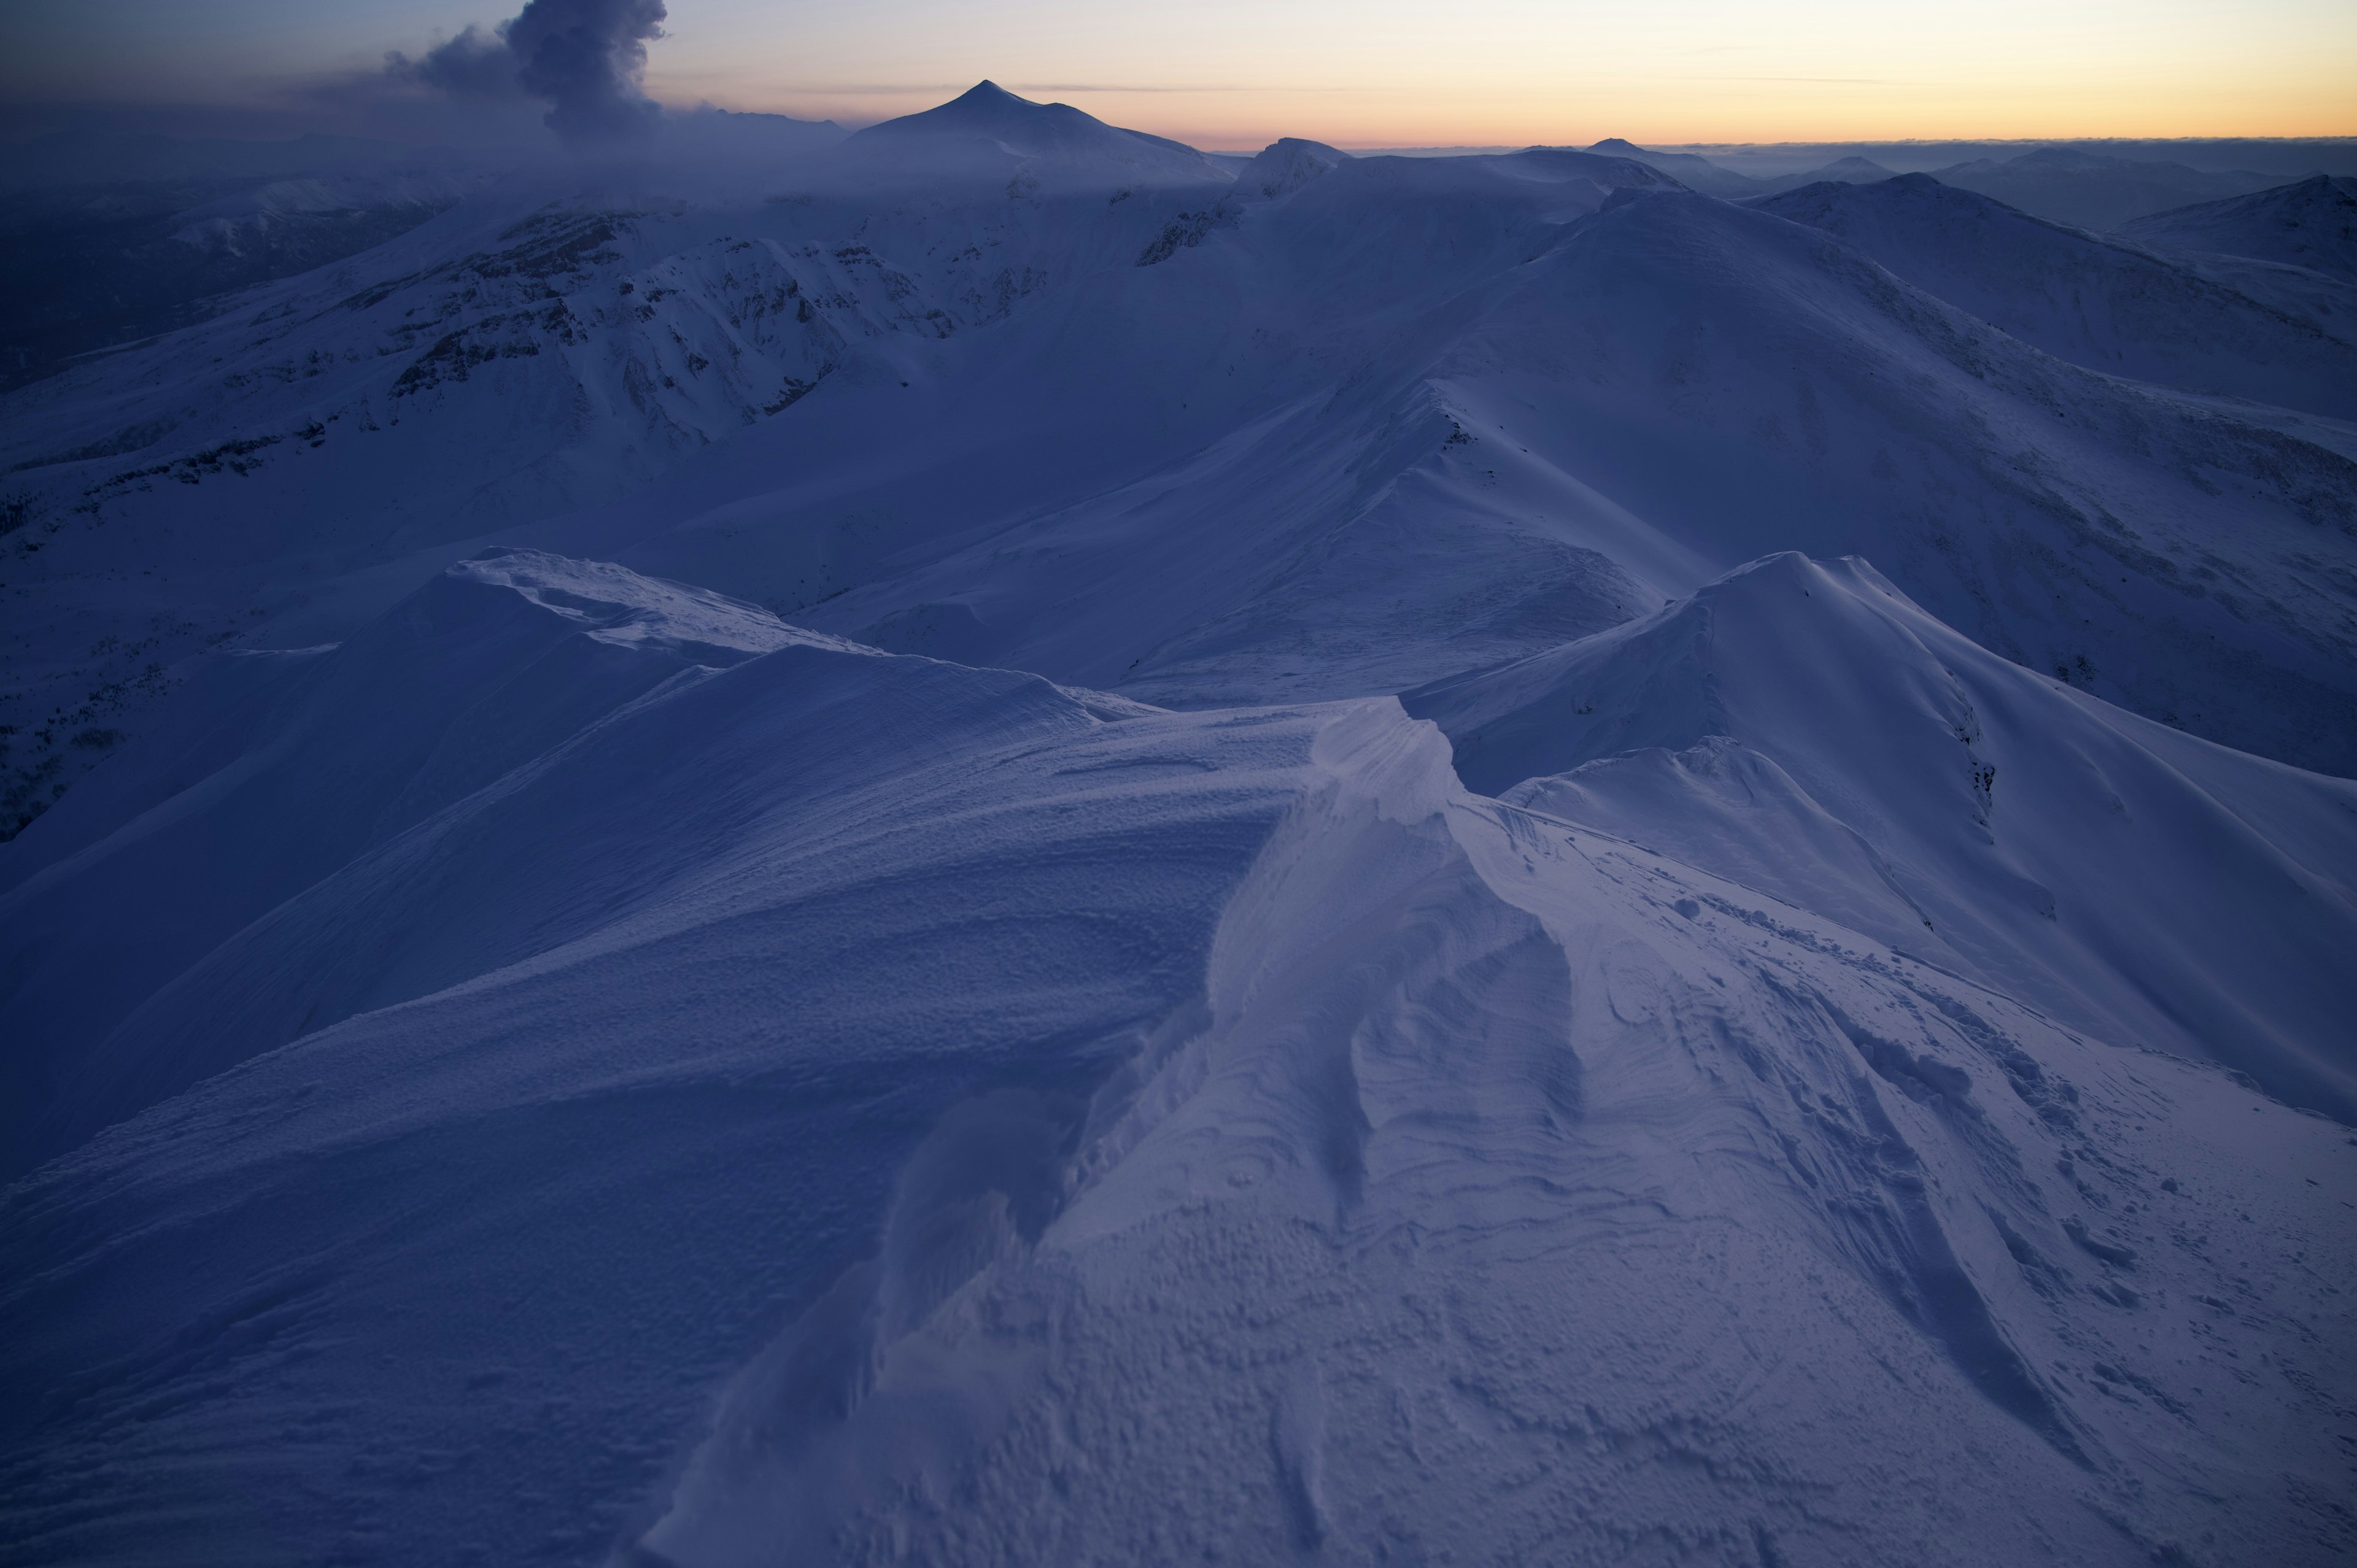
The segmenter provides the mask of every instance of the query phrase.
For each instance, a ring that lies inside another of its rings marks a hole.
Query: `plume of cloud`
[[[650,41],[663,36],[661,25],[667,16],[664,0],[528,0],[518,15],[488,32],[473,25],[415,61],[398,54],[388,58],[388,71],[460,99],[529,98],[549,104],[545,124],[570,145],[636,140],[651,133],[660,110],[645,97],[640,86]]]

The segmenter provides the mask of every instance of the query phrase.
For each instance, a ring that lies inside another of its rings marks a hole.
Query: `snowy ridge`
[[[0,1517],[26,1560],[133,1558],[194,1528],[227,1558],[271,1560],[284,1541],[343,1539],[398,1561],[535,1552],[691,1565],[871,1559],[1005,1563],[1154,1553],[1596,1555],[1638,1533],[1810,1561],[1854,1551],[1936,1563],[2041,1549],[2104,1563],[2232,1537],[2289,1562],[2345,1551],[2331,1390],[2345,1387],[2347,1135],[2180,1059],[2108,1047],[1853,930],[1619,839],[1462,791],[1441,736],[1387,701],[1103,720],[1037,678],[789,640],[722,669],[679,670],[558,737],[404,828],[394,822],[188,971],[164,1022],[229,1021],[216,1075],[116,1124],[0,1195],[7,1341],[73,1397],[0,1422]],[[554,595],[697,619],[721,611],[610,568],[514,557],[457,573],[333,656],[350,679],[392,693],[543,682],[564,649],[650,658],[594,638]],[[291,747],[264,726],[241,773],[317,766],[390,725]],[[1966,1537],[1948,1504],[1960,1475],[2011,1505]],[[2304,1376],[2239,1380],[2224,1368],[2258,1345]],[[221,830],[185,814],[145,830],[194,849]],[[235,1452],[234,1486],[184,1457]],[[487,1423],[513,1433],[452,1466]],[[303,1443],[235,1443],[296,1422]]]
[[[2333,1023],[2357,1006],[2357,986],[2332,957],[2357,944],[2357,786],[2246,757],[2127,714],[1990,655],[1927,616],[1864,562],[1821,564],[1789,554],[1752,564],[1641,622],[1503,668],[1409,694],[1405,705],[1448,730],[1467,782],[1507,800],[1617,833],[1783,898],[2022,1000],[2096,1037],[2224,1061],[2288,1101],[2357,1121],[2357,1060]]]
[[[860,133],[719,113],[682,118],[640,154],[490,180],[394,241],[8,398],[1,536],[0,950],[0,1559],[56,1565],[530,1563],[619,1568],[1147,1563],[2336,1563],[2357,1552],[2357,451],[2352,285],[2304,264],[2094,236],[1915,176],[1721,200],[1626,144],[1448,158],[1352,157],[1308,141],[1213,157],[983,85],[946,106]]]
[[[1902,564],[1909,591],[1993,647],[2154,714],[2285,757],[2338,768],[2349,618],[2337,581],[2305,564],[2345,553],[2351,467],[2331,428],[2271,412],[2251,419],[2060,363],[1796,225],[1674,192],[1553,223],[1549,207],[1571,195],[1603,205],[1577,155],[1482,160],[1355,159],[1155,267],[1101,275],[1044,302],[1030,341],[979,344],[922,407],[946,470],[870,467],[866,415],[847,395],[780,428],[773,451],[633,510],[656,525],[625,557],[663,575],[716,582],[851,636],[1188,704],[1394,690],[1598,629],[1748,559],[1763,534]],[[1043,390],[1023,416],[951,391],[963,379]],[[1136,322],[1216,320],[1208,335],[1141,333]],[[978,453],[1023,478],[998,500]],[[1094,363],[1079,345],[1125,341],[1119,360]],[[899,393],[858,395],[880,418]]]
[[[1760,202],[1760,209],[1835,234],[1895,274],[2036,348],[2087,368],[2182,390],[2239,397],[2346,420],[2357,415],[2357,333],[2274,306],[2132,245],[2051,224],[1921,174],[1867,186],[1815,185]]]
[[[2351,769],[2343,578],[2357,435],[2303,409],[2341,409],[2352,307],[2320,274],[2207,261],[2193,274],[2020,221],[1979,273],[1942,263],[1962,220],[1941,202],[1858,191],[1892,209],[1857,231],[1903,285],[1841,243],[1796,252],[1788,226],[1688,197],[1641,161],[1558,150],[1445,159],[1324,159],[1279,143],[1263,185],[1135,182],[1086,151],[1115,130],[1092,122],[1055,182],[1032,191],[1009,171],[1062,156],[992,150],[993,178],[888,181],[823,145],[748,168],[714,158],[647,188],[558,188],[518,176],[361,260],[258,292],[250,309],[27,389],[10,402],[9,567],[60,611],[12,658],[0,718],[20,734],[0,794],[27,821],[150,713],[181,660],[224,635],[301,647],[335,640],[457,555],[496,542],[612,557],[897,647],[1023,667],[1157,702],[1254,701],[1393,691],[1597,628],[1773,548],[1868,555],[1929,608],[2012,659],[2088,675],[2100,695],[2226,743],[2333,772]],[[1115,633],[1080,660],[1010,639],[1020,605],[1071,589],[996,551],[1043,528],[1093,549],[1163,531],[1183,471],[1258,563],[1187,601],[1191,625],[1157,618],[1162,576],[1095,604]],[[1566,313],[1531,279],[1602,264],[1642,272],[1691,317]],[[1435,591],[1371,600],[1400,540],[1430,541]],[[2014,335],[2106,374],[2061,380]],[[1103,499],[1169,497],[1113,532]],[[2156,400],[2136,375],[2203,390],[2199,407]],[[1456,653],[1431,637],[1468,620],[1484,629]]]
[[[2351,612],[2341,589],[2312,575],[2310,551],[2338,559],[2352,549],[2352,457],[2345,425],[2266,415],[2249,420],[2061,362],[1896,278],[1855,251],[1769,215],[1674,193],[1625,204],[1575,228],[1442,366],[1445,383],[1501,426],[1515,410],[1532,452],[1580,477],[1694,553],[1729,569],[1767,532],[1815,557],[1865,554],[1935,615],[2016,661],[2084,682],[2108,699],[2244,748],[2344,773],[2339,715],[2351,702]]]
[[[2357,180],[2319,175],[2306,180],[2248,195],[2168,210],[2123,225],[2122,236],[2164,251],[2217,252],[2302,267],[2357,284]]]
[[[505,550],[454,566],[388,618],[337,649],[219,671],[168,726],[143,740],[117,776],[124,787],[76,795],[39,840],[11,855],[0,910],[11,940],[5,1004],[16,1023],[7,1145],[12,1174],[226,1064],[339,1015],[348,1003],[239,992],[201,1004],[189,995],[191,966],[231,962],[218,949],[317,880],[567,743],[575,734],[669,686],[789,647],[861,656],[872,650],[785,626],[756,608],[606,566]],[[296,918],[307,943],[326,929]],[[259,841],[274,846],[266,857],[242,852]]]

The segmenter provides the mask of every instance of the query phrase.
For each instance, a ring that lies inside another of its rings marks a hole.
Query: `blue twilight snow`
[[[57,709],[8,740],[53,805],[0,849],[0,1542],[12,1563],[544,1563],[713,1568],[818,1562],[2329,1563],[2354,1552],[2357,980],[2357,447],[2344,285],[2309,266],[2166,239],[2107,241],[1917,179],[1803,187],[1743,208],[1687,188],[1627,147],[1416,162],[1292,143],[1222,160],[985,88],[926,117],[833,145],[487,183],[401,239],[8,400],[10,700]]]

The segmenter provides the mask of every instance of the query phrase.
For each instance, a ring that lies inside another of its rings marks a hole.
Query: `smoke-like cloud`
[[[521,12],[489,33],[472,26],[415,61],[399,54],[388,57],[388,72],[462,99],[530,98],[551,105],[544,122],[565,141],[574,145],[634,140],[651,134],[660,112],[640,89],[649,41],[661,38],[667,13],[664,0],[527,0]]]

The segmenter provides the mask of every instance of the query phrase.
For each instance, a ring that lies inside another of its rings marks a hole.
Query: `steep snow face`
[[[2231,752],[2129,714],[1991,655],[1931,618],[1866,564],[1783,555],[1748,566],[1652,618],[1504,668],[1409,694],[1405,705],[1450,734],[1459,773],[1477,790],[1620,835],[1819,913],[2021,1000],[2103,1039],[2212,1058],[2250,1074],[2277,1097],[2357,1122],[2357,1054],[2336,1022],[2357,1009],[2357,979],[2334,955],[2357,949],[2357,787]]]
[[[2084,367],[2189,391],[2241,397],[2343,419],[2357,416],[2357,333],[2328,336],[2310,315],[2280,309],[2130,244],[2102,239],[2018,212],[1999,202],[1917,173],[1864,186],[1816,185],[1761,201],[1759,209],[1835,234],[1898,276],[2035,347]]]
[[[469,563],[300,674],[382,694],[387,730],[446,736],[386,786],[412,800],[185,972],[170,1026],[240,1018],[218,1070],[0,1193],[0,1359],[9,1384],[71,1394],[0,1402],[0,1537],[25,1561],[497,1561],[1066,1563],[1178,1556],[1538,1559],[2147,1563],[2157,1553],[2321,1563],[2348,1552],[2351,1259],[2338,1241],[2357,1163],[2344,1129],[2264,1100],[2210,1067],[2101,1045],[1938,965],[1647,848],[1459,788],[1442,736],[1388,700],[1184,714],[802,635],[750,608],[588,564],[518,553]],[[297,703],[220,745],[226,755],[83,824],[83,865],[230,843],[207,803],[299,768],[367,780],[385,766],[374,727],[304,731]],[[1858,574],[1771,563],[1754,586],[1842,585],[1857,619],[1885,589]],[[292,804],[232,842],[305,841],[311,814]],[[77,968],[109,937],[76,931],[46,961]],[[508,690],[540,727],[527,737],[482,696]]]
[[[2302,267],[2347,282],[2357,283],[2357,179],[2321,176],[2249,195],[2160,212],[2122,226],[2122,237],[2165,251],[2222,253]]]

